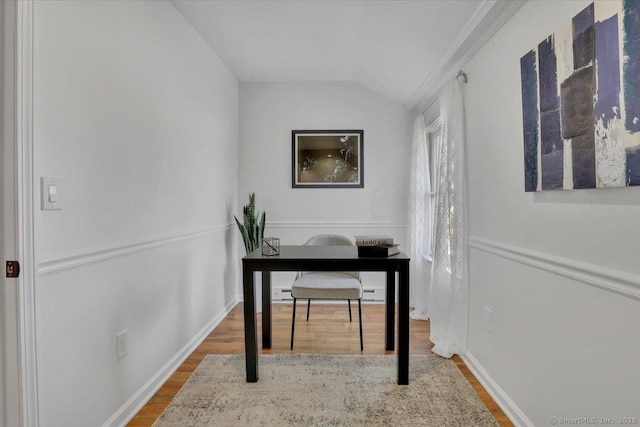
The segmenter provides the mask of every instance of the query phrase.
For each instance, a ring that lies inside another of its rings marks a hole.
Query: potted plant
[[[242,224],[234,214],[234,217],[242,236],[247,255],[248,254],[260,247],[264,232],[266,216],[264,211],[261,216],[260,213],[255,210],[255,193],[251,193],[249,196],[249,204],[243,207],[243,220]]]

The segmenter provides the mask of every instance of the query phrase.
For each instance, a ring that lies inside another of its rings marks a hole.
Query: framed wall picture
[[[640,74],[640,3],[636,0],[613,1],[599,0],[590,4],[533,47],[520,59],[523,127],[525,192],[562,190],[640,186]]]
[[[292,130],[292,188],[364,188],[363,134],[363,130]]]

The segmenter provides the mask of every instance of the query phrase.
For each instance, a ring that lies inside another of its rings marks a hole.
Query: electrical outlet
[[[128,329],[125,329],[116,335],[117,341],[117,356],[118,360],[124,358],[128,353]]]
[[[484,309],[484,328],[487,332],[491,333],[493,332],[492,323],[492,310],[485,306]]]

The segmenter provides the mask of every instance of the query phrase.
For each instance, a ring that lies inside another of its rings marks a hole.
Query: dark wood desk
[[[390,351],[394,350],[395,273],[398,272],[398,315],[397,332],[398,338],[397,359],[398,363],[397,384],[408,385],[409,344],[409,258],[402,254],[386,258],[358,258],[357,247],[343,246],[281,246],[279,256],[263,256],[260,249],[249,254],[242,259],[243,278],[245,343],[247,382],[257,382],[259,377],[258,370],[258,352],[256,306],[254,283],[254,274],[258,271],[262,271],[262,348],[271,348],[271,271],[373,271],[386,272],[385,348]]]

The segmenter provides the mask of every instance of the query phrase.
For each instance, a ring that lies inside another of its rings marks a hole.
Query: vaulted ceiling
[[[176,7],[213,48],[241,82],[340,81],[353,81],[414,108],[418,108],[434,96],[446,79],[454,76],[458,67],[493,34],[521,5],[520,1],[475,0],[371,1],[232,1],[172,0]]]

